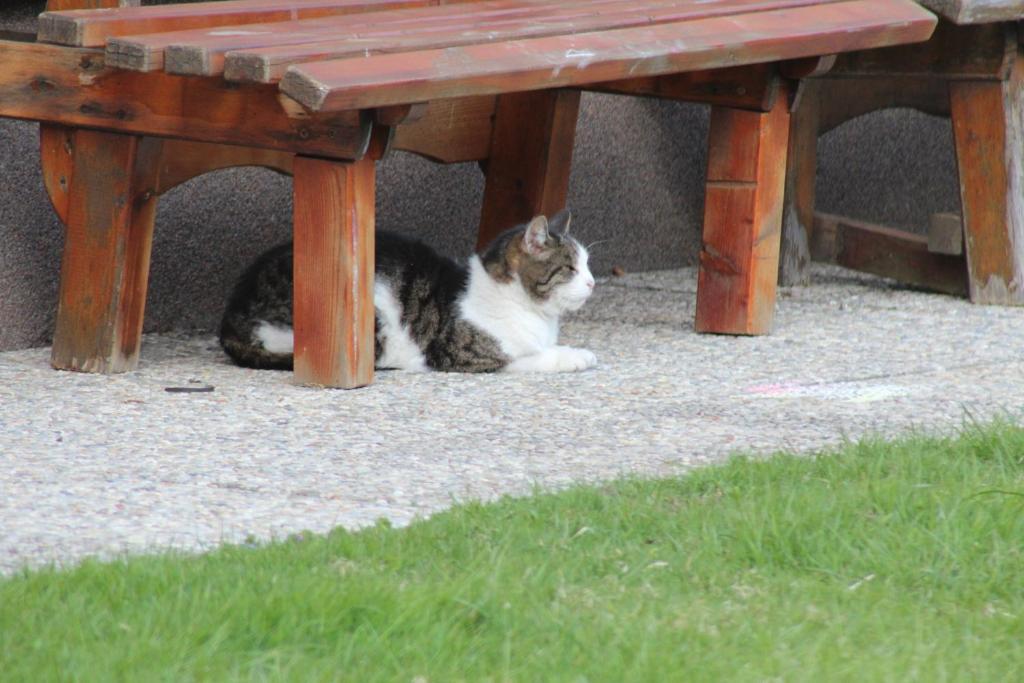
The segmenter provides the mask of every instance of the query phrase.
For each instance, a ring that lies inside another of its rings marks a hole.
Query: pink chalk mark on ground
[[[867,403],[904,397],[908,392],[907,388],[892,384],[878,383],[842,382],[806,385],[796,382],[785,382],[754,385],[746,388],[744,393],[767,397],[776,397],[809,398],[821,400],[840,400],[855,403]]]
[[[801,384],[793,382],[785,382],[781,383],[772,383],[747,387],[746,392],[749,393],[770,396],[779,396],[791,394],[796,392],[803,388]]]

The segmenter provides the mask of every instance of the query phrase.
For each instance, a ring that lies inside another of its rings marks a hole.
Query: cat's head
[[[502,234],[491,244],[482,257],[482,263],[490,276],[501,283],[518,282],[532,300],[551,312],[556,314],[579,309],[591,295],[595,282],[588,265],[589,254],[583,246],[568,234],[571,216],[568,210],[563,210],[549,220],[544,216],[539,216]]]

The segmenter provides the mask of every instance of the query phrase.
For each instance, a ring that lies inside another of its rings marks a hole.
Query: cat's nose
[[[590,278],[585,283],[588,288],[588,289],[593,290],[594,286],[595,288],[595,283],[594,279]]]

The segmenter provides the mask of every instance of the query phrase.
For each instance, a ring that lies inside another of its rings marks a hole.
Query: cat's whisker
[[[586,250],[589,252],[594,246],[602,244],[611,241],[608,239],[604,239],[602,240],[598,240],[594,242],[593,242],[586,246]]]

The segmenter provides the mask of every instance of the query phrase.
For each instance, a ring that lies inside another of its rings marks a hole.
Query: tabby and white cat
[[[383,231],[376,234],[375,327],[375,367],[417,371],[432,370],[466,372],[557,372],[582,370],[596,365],[596,357],[588,350],[557,345],[560,315],[580,308],[593,292],[594,279],[588,267],[588,251],[568,234],[570,214],[563,210],[549,221],[542,215],[499,236],[481,256],[473,255],[465,266],[439,255],[423,243]],[[239,365],[256,368],[283,369],[292,368],[293,335],[292,326],[292,244],[270,250],[249,267],[235,287],[222,321],[219,340],[226,353]]]

